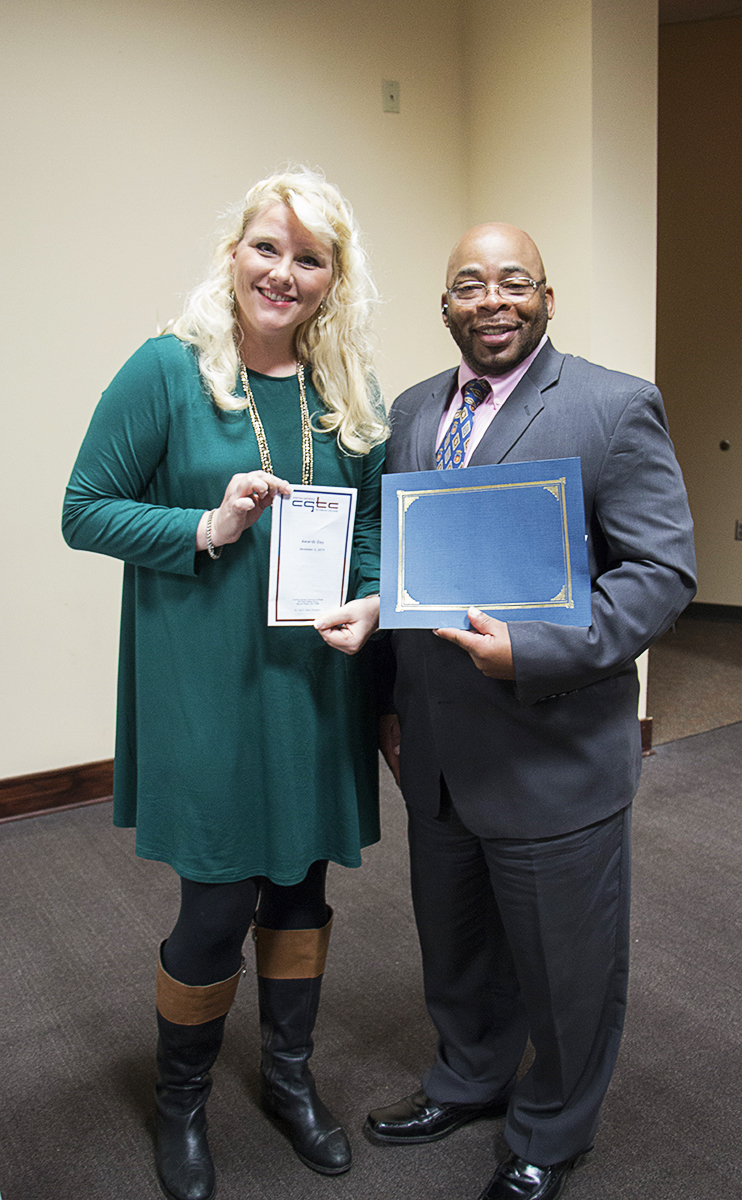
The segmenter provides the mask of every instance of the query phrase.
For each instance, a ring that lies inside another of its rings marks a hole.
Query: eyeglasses
[[[491,291],[497,294],[505,301],[520,301],[530,299],[538,288],[546,282],[545,278],[539,281],[524,277],[513,277],[496,284],[487,285],[483,282],[473,281],[466,281],[455,285],[447,290],[448,294],[459,304],[464,305],[478,304],[484,300]]]

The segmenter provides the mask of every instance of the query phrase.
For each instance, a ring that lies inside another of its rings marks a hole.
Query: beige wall
[[[473,0],[469,10],[471,88],[467,97],[470,170],[469,212],[472,221],[499,219],[524,226],[538,242],[556,298],[556,314],[549,331],[556,346],[613,368],[653,379],[655,319],[657,0],[561,0],[535,0],[516,8],[503,0]],[[646,685],[647,655],[639,663],[641,682]],[[641,687],[640,716],[646,713],[645,686]]]
[[[592,197],[591,168],[592,146],[592,6],[590,0],[533,0],[527,5],[514,5],[501,0],[472,0],[470,7],[471,54],[469,74],[474,84],[469,95],[470,217],[473,222],[497,219],[525,227],[540,247],[550,281],[555,289],[557,314],[549,330],[558,348],[584,354],[589,353],[592,253],[590,233]]]
[[[695,523],[699,576],[698,601],[742,606],[742,541],[735,541],[735,521],[742,521],[742,290],[742,235],[739,210],[742,191],[742,92],[739,87],[742,58],[742,18],[663,27],[660,42],[660,139],[658,217],[657,377],[664,394],[678,455],[685,477]],[[722,439],[731,442],[728,452],[719,450]]]
[[[282,0],[215,0],[207,9],[176,0],[69,0],[63,5],[30,0],[23,6],[7,3],[1,70],[12,111],[0,128],[3,161],[10,182],[0,203],[6,285],[3,306],[4,567],[2,611],[4,677],[0,777],[108,757],[111,753],[120,564],[66,549],[57,530],[62,491],[87,421],[101,390],[127,355],[180,305],[180,298],[203,272],[216,212],[260,175],[290,158],[321,166],[351,197],[365,230],[385,302],[379,317],[380,375],[388,394],[453,362],[452,347],[438,317],[443,268],[450,246],[466,224],[495,217],[526,226],[541,244],[560,307],[552,330],[557,345],[625,369],[651,373],[651,338],[646,333],[653,309],[653,61],[657,16],[655,0],[628,0],[615,15],[608,0],[534,0],[517,10],[499,0],[376,0]],[[381,79],[401,81],[401,115],[381,112]],[[624,288],[640,279],[640,310],[623,302]],[[606,303],[605,288],[617,289],[619,304]]]
[[[657,0],[560,0],[532,0],[528,5],[514,6],[501,0],[474,0],[469,8],[472,54],[469,74],[475,83],[469,95],[470,215],[473,221],[500,219],[524,226],[539,244],[556,297],[556,314],[549,331],[558,348],[594,359],[605,366],[654,377]]]
[[[4,5],[1,73],[11,112],[0,122],[6,187],[0,205],[4,288],[2,322],[3,567],[2,620],[4,686],[0,727],[0,777],[109,757],[112,747],[120,563],[66,549],[58,531],[62,492],[92,409],[111,376],[139,343],[179,309],[182,296],[203,274],[217,213],[259,177],[289,159],[320,166],[351,197],[366,233],[385,302],[379,317],[380,375],[388,393],[449,364],[452,351],[438,317],[441,265],[465,221],[464,151],[460,89],[460,23],[451,0],[401,6],[394,0],[281,0],[217,0],[199,6],[180,0],[32,0]],[[401,81],[401,114],[382,113],[381,82],[385,77]]]
[[[590,358],[606,366],[654,380],[655,348],[657,132],[657,1],[651,0],[593,0],[592,79],[592,287],[590,301]]]

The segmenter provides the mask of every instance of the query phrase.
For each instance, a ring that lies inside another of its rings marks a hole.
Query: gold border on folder
[[[398,490],[398,537],[397,612],[416,611],[450,611],[465,610],[470,606],[491,610],[573,608],[571,563],[569,547],[566,502],[566,477],[556,479],[510,483],[431,489],[412,491]],[[415,501],[422,497],[460,492],[490,491],[529,487],[541,488],[550,492],[560,504],[562,548],[564,564],[564,582],[558,593],[548,601],[523,601],[503,603],[494,603],[479,599],[463,604],[451,604],[437,605],[420,603],[409,594],[405,585],[405,520],[408,510]]]

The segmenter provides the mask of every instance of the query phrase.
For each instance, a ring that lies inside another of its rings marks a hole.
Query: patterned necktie
[[[436,469],[456,468],[462,466],[473,427],[474,411],[479,404],[485,400],[492,390],[488,381],[484,379],[474,379],[465,385],[463,392],[463,403],[457,411],[436,452]]]

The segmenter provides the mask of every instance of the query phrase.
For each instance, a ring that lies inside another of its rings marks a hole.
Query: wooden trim
[[[95,762],[0,780],[0,823],[100,802],[111,799],[113,787],[113,759],[108,759]]]
[[[641,734],[641,747],[643,756],[650,756],[655,753],[652,747],[653,718],[651,717],[640,718]]]

